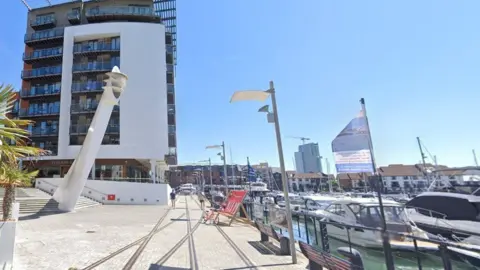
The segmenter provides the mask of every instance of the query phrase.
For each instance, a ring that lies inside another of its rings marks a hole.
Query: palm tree
[[[38,156],[47,153],[42,149],[26,145],[30,133],[24,128],[33,122],[29,120],[10,119],[8,115],[11,111],[16,100],[16,95],[12,86],[0,84],[0,187],[6,188],[2,207],[3,211],[3,220],[11,219],[11,207],[15,199],[15,187],[22,186],[38,173],[35,172],[29,173],[23,170],[23,168],[19,168],[18,162],[21,158]]]
[[[0,165],[0,186],[6,189],[4,195],[2,208],[3,214],[3,220],[10,220],[12,217],[12,206],[15,199],[15,188],[20,186],[24,186],[30,183],[33,178],[37,176],[38,171],[32,171],[30,172],[19,167],[17,162],[2,162]]]

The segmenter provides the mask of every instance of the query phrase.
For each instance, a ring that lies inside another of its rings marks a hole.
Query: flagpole
[[[249,191],[250,197],[252,200],[252,202],[254,202],[254,198],[252,194],[251,188],[250,177],[250,168],[249,157],[247,157],[247,181],[249,185]]]
[[[381,188],[383,184],[381,175],[377,172],[375,159],[373,150],[373,146],[371,133],[368,120],[365,102],[364,98],[360,98],[360,102],[364,116],[366,126],[368,134],[368,141],[374,177],[378,179],[378,183],[376,183],[376,187],[381,217],[382,215],[382,232],[383,246],[385,250],[384,254],[385,254],[386,265],[388,270],[395,270],[394,264],[389,237],[387,231],[387,227],[383,205],[381,193]]]

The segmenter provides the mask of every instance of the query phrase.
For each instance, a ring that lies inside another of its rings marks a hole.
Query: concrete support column
[[[156,183],[156,160],[150,160],[150,164],[151,168],[150,169],[150,173],[151,179],[153,183]]]

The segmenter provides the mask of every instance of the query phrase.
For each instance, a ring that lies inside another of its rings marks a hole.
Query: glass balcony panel
[[[167,64],[167,72],[173,72],[174,70],[174,66],[171,64]]]
[[[111,15],[133,15],[142,16],[140,15],[147,16],[157,16],[153,8],[148,7],[128,6],[116,6],[112,7],[95,7],[90,9],[86,11],[86,16]]]
[[[176,148],[174,147],[169,147],[169,155],[176,155]]]
[[[45,67],[34,69],[27,70],[23,70],[21,75],[22,79],[27,78],[39,77],[46,76],[57,75],[61,75],[62,71],[62,66],[53,66],[49,67]]]
[[[109,71],[115,66],[120,66],[120,62],[121,61],[112,59],[112,61],[104,62],[91,62],[73,65],[73,69],[72,67],[73,72],[79,72],[100,71]]]
[[[169,125],[168,128],[168,132],[169,134],[173,134],[176,133],[176,127],[173,125]]]
[[[80,13],[77,11],[71,11],[73,12],[68,12],[67,15],[67,19],[70,20],[80,20]]]
[[[75,125],[71,125],[70,129],[70,133],[73,134],[84,134],[88,133],[89,127],[90,129],[90,124],[79,124]],[[117,124],[108,124],[106,131],[106,133],[119,133],[120,131],[120,126]]]
[[[85,82],[73,82],[72,85],[72,92],[94,92],[103,91],[103,82],[101,81],[89,81]]]
[[[59,105],[56,105],[52,106],[31,106],[27,108],[21,108],[19,112],[19,116],[33,116],[52,115],[59,114],[60,112],[60,107]],[[36,104],[31,104],[34,105],[38,105]]]
[[[174,49],[173,51],[173,46],[171,45],[166,45],[166,51],[169,53],[173,53]]]
[[[61,85],[62,84],[58,83],[57,84],[53,84],[45,86],[33,86],[29,89],[22,89],[20,93],[21,97],[41,96],[46,95],[50,95],[59,94],[61,91]]]
[[[112,42],[96,42],[93,47],[92,44],[75,44],[74,47],[74,53],[82,53],[93,52],[112,51],[116,51],[120,50],[120,43],[118,42],[110,43]]]
[[[175,88],[174,84],[167,84],[167,92],[169,93],[173,93],[175,92]]]
[[[54,14],[50,14],[52,15],[42,16],[40,16],[30,22],[30,23],[32,27],[37,26],[45,25],[50,24],[55,24],[56,22],[56,20]]]
[[[51,48],[39,50],[35,50],[29,53],[24,54],[23,59],[25,60],[38,59],[42,58],[55,57],[62,56],[63,52],[63,48],[61,47],[54,47],[56,48]]]
[[[170,114],[174,114],[175,112],[175,105],[173,105],[169,104],[168,106],[167,104],[168,109],[168,113]]]
[[[55,29],[39,31],[29,34],[31,35],[26,34],[24,40],[28,42],[31,41],[48,40],[46,39],[60,38],[64,36],[64,29],[62,28],[60,29]]]
[[[58,128],[56,127],[35,127],[31,129],[31,136],[49,136],[58,135]]]
[[[71,104],[71,112],[75,112],[79,113],[84,112],[95,112],[98,107],[99,102],[97,101],[90,101],[92,102],[82,103],[81,102],[79,103],[75,102]]]

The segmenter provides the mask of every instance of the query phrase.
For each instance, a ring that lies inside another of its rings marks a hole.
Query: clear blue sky
[[[181,163],[192,162],[212,157],[215,162],[220,162],[214,151],[205,151],[204,146],[225,141],[232,150],[234,162],[244,163],[248,155],[252,163],[264,160],[278,166],[278,161],[273,126],[266,123],[265,115],[256,112],[262,103],[228,103],[233,90],[242,89],[267,88],[269,79],[275,81],[277,92],[282,133],[286,136],[305,136],[320,144],[322,156],[332,159],[330,142],[360,109],[359,98],[365,97],[378,165],[397,163],[411,164],[421,160],[415,137],[420,136],[431,153],[437,156],[439,163],[451,166],[473,165],[471,150],[476,147],[480,153],[478,114],[480,98],[480,18],[478,14],[480,2],[435,0],[427,1],[331,1],[303,0],[299,1],[257,0],[228,1],[224,0],[196,1],[181,0],[177,2],[178,24],[178,63],[176,80],[179,159]],[[21,55],[24,49],[23,36],[25,30],[26,10],[19,0],[2,4],[8,15],[0,17],[0,57],[2,61],[0,81],[20,86]],[[283,138],[287,167],[292,168],[293,153],[300,141]]]

